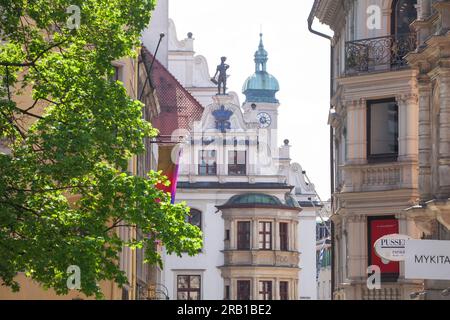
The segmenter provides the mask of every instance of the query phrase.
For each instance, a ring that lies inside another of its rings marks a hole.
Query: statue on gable
[[[218,85],[218,95],[222,95],[220,94],[226,95],[226,89],[227,89],[226,85],[228,76],[227,74],[227,70],[231,67],[227,64],[225,62],[227,58],[225,57],[221,57],[221,64],[217,66],[216,72],[211,81],[217,85]],[[221,92],[221,87],[223,92],[222,94]]]

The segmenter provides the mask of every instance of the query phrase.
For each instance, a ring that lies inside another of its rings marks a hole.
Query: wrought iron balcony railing
[[[346,42],[346,75],[353,75],[361,73],[396,70],[407,67],[406,61],[404,58],[406,54],[416,49],[417,45],[417,37],[415,33],[408,33],[410,34],[394,35]]]

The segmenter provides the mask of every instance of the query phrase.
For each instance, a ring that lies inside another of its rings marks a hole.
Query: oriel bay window
[[[251,244],[251,235],[250,231],[251,229],[251,225],[250,221],[240,221],[236,223],[238,228],[237,233],[237,249],[240,250],[250,250]]]
[[[217,173],[217,154],[216,150],[202,150],[200,151],[199,152],[199,175],[216,175]]]
[[[272,223],[270,222],[260,222],[259,225],[259,249],[264,250],[271,250],[272,248]]]
[[[246,151],[229,151],[228,154],[228,174],[231,175],[238,176],[242,175],[246,175]]]
[[[386,99],[382,100],[376,100],[368,101],[367,106],[367,157],[370,162],[396,161],[398,154],[398,106],[395,99]]]
[[[177,300],[200,300],[201,296],[201,276],[197,275],[178,275],[177,280]]]

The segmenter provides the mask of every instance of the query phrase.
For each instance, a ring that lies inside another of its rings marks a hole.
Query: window
[[[250,300],[251,296],[250,294],[251,290],[251,281],[249,280],[238,280],[237,283],[237,300]]]
[[[272,281],[260,281],[259,284],[259,299],[262,300],[272,300]]]
[[[289,293],[288,295],[289,283],[286,281],[281,281],[280,284],[280,300],[289,300]]]
[[[202,215],[200,211],[193,209],[192,210],[191,208],[190,213],[187,217],[187,222],[193,225],[198,227],[201,231],[202,229]]]
[[[417,0],[397,0],[393,1],[392,16],[391,20],[392,34],[397,36],[402,34],[406,34],[411,32],[410,25],[413,21],[417,19],[417,11],[416,7],[417,3]]]
[[[201,280],[201,276],[197,275],[179,275],[177,278],[177,300],[200,300]]]
[[[230,239],[230,230],[228,229],[226,230],[225,231],[225,241],[229,241]]]
[[[242,175],[246,175],[246,151],[229,151],[228,154],[228,174],[231,175],[238,176]]]
[[[216,175],[217,173],[216,150],[201,150],[203,151],[199,151],[199,175]]]
[[[230,287],[231,286],[227,285],[225,287],[225,300],[230,300]]]
[[[271,233],[272,235],[272,223],[270,222],[260,222],[259,225],[260,226],[259,231],[259,249],[266,250],[271,250],[272,248]]]
[[[238,230],[237,249],[240,250],[250,250],[250,233],[251,223],[248,221],[239,221],[238,224]]]
[[[201,231],[202,229],[202,215],[201,211],[195,209],[191,209],[189,214],[186,218],[186,222],[190,223],[192,225],[197,226]],[[199,253],[202,252],[202,249],[199,249]]]
[[[113,82],[117,81],[121,81],[121,69],[123,69],[119,66],[113,66],[113,73],[110,77],[110,81]]]
[[[279,224],[280,234],[279,232],[280,238],[280,250],[283,251],[287,251],[289,250],[288,241],[289,243],[288,236],[288,223],[281,223]]]
[[[387,99],[385,100],[368,101],[368,106],[367,119],[368,123],[367,128],[368,144],[367,148],[368,154],[367,156],[369,161],[396,161],[398,153],[398,106],[394,99]]]

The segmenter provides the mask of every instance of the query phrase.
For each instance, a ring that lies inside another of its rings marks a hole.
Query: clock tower
[[[255,73],[248,78],[244,83],[242,91],[246,98],[243,106],[245,119],[250,122],[257,122],[259,125],[259,132],[260,142],[265,142],[272,151],[277,150],[278,111],[279,103],[275,96],[279,89],[279,84],[276,78],[267,72],[268,52],[265,50],[262,38],[263,34],[260,34],[260,41],[258,49],[255,53],[254,57],[255,65]]]

